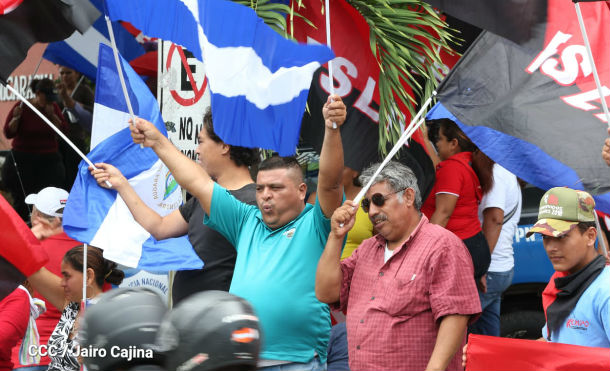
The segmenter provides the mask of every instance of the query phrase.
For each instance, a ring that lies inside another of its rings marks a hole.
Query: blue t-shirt
[[[265,224],[258,207],[240,202],[221,186],[215,184],[212,197],[210,217],[204,217],[204,223],[222,233],[238,252],[230,292],[249,301],[259,317],[263,332],[261,358],[305,363],[312,360],[316,351],[322,363],[326,362],[327,345],[331,326],[328,306],[315,298],[315,278],[318,261],[322,253],[330,231],[330,220],[325,217],[317,201],[315,206],[308,204],[297,218],[279,229],[272,230]]]
[[[584,292],[574,308],[564,321],[562,325],[557,332],[551,332],[550,341],[560,343],[585,346],[596,347],[610,348],[610,291],[609,287],[610,277],[610,267],[605,267],[603,271],[590,285]],[[546,323],[542,330],[543,337],[546,338],[547,330]]]

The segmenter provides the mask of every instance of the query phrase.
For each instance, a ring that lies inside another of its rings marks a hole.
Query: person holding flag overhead
[[[223,234],[237,249],[237,258],[230,292],[251,302],[260,319],[264,338],[259,367],[287,366],[291,364],[316,371],[325,368],[330,319],[328,306],[316,300],[314,289],[316,267],[330,231],[330,216],[342,201],[341,171],[343,167],[343,153],[340,130],[336,129],[344,123],[346,118],[346,107],[339,96],[331,95],[322,109],[325,122],[325,137],[321,153],[317,193],[318,199],[313,206],[304,202],[307,190],[300,166],[294,157],[271,157],[260,164],[256,182],[256,196],[258,207],[242,203],[214,181],[206,171],[192,162],[149,122],[137,118],[131,130],[134,141],[152,148],[169,168],[177,181],[198,199],[206,213],[205,223]]]
[[[209,290],[229,291],[235,265],[236,253],[232,245],[219,233],[203,224],[204,212],[196,198],[192,198],[179,208],[166,216],[162,216],[144,204],[133,188],[119,170],[110,164],[98,163],[96,169],[90,168],[91,173],[102,187],[108,188],[106,179],[112,184],[112,188],[118,191],[136,220],[141,225],[158,240],[187,234],[194,249],[205,264],[204,269],[177,271],[172,288],[172,298],[174,304],[197,292]],[[211,109],[208,109],[203,118],[203,128],[198,135],[199,142],[196,151],[201,167],[217,182],[239,200],[250,205],[255,205],[255,188],[248,168],[258,162],[258,151],[254,149],[227,145],[214,132]]]

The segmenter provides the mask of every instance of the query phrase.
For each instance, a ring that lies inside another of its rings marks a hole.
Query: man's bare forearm
[[[462,344],[466,331],[469,316],[461,315],[448,315],[442,318],[436,340],[435,346],[426,368],[427,371],[440,370],[445,370],[448,366],[451,360]]]
[[[342,244],[343,240],[330,235],[322,255],[318,263],[315,286],[316,297],[322,302],[327,303],[334,303],[339,301],[341,285],[343,277],[342,273],[340,260]]]

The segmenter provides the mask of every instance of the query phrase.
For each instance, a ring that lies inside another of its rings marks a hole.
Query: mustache
[[[380,214],[376,215],[370,220],[374,223],[381,222],[387,220],[387,216],[384,214]]]

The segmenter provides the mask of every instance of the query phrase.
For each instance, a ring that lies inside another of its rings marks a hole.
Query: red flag
[[[0,219],[3,223],[3,232],[0,241],[0,300],[3,298],[21,283],[28,276],[36,272],[48,261],[48,257],[46,253],[41,247],[40,243],[20,217],[8,202],[0,195]]]
[[[10,12],[16,8],[23,0],[0,0],[0,15],[9,13]]]
[[[605,348],[590,347],[540,341],[505,338],[479,335],[469,335],[467,354],[466,371],[532,371],[545,370],[549,371],[558,370],[566,371],[571,370],[606,371],[610,369],[609,349]]]

